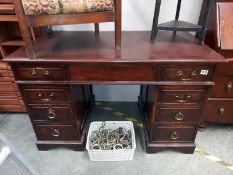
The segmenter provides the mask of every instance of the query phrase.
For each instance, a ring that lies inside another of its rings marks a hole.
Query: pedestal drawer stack
[[[39,65],[41,64],[33,65],[19,65],[15,64],[14,69],[15,77],[18,82],[21,81],[20,87],[24,100],[27,105],[29,115],[37,137],[37,146],[39,150],[46,150],[58,146],[65,146],[77,150],[82,150],[84,142],[85,136],[84,134],[86,129],[84,124],[86,119],[87,111],[91,94],[91,87],[88,85],[65,85],[61,82],[67,79],[66,66],[54,64],[48,65]]]
[[[200,117],[202,112],[202,108],[205,103],[207,93],[209,88],[208,84],[211,85],[210,79],[211,79],[213,68],[211,65],[201,65],[203,66],[195,65],[165,65],[161,67],[160,84],[165,84],[167,85],[153,86],[142,86],[141,93],[145,113],[147,122],[147,132],[149,132],[148,145],[147,152],[154,152],[169,148],[174,148],[186,153],[193,153],[195,146],[194,142],[199,124]]]

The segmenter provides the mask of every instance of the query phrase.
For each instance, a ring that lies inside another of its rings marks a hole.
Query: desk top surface
[[[158,63],[170,63],[174,62],[179,63],[213,63],[224,62],[227,60],[204,44],[203,46],[198,44],[198,40],[188,33],[178,32],[175,36],[170,32],[164,32],[160,31],[154,43],[150,43],[150,32],[122,32],[122,48],[119,50],[115,50],[114,39],[114,32],[100,32],[99,38],[95,36],[94,32],[55,32],[51,37],[38,40],[35,46],[35,50],[37,57],[36,59],[28,59],[26,53],[25,48],[21,48],[4,59],[4,61],[11,62],[50,62],[54,63],[59,62],[59,63],[72,62],[113,62]]]

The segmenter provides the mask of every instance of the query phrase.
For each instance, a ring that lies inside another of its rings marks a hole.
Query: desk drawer
[[[71,125],[36,125],[35,128],[38,141],[39,140],[76,140],[76,138],[75,127]]]
[[[187,86],[183,87],[179,87],[167,86],[168,87],[163,87],[159,89],[158,102],[163,103],[177,103],[181,104],[186,103],[203,103],[203,101],[205,98],[206,94],[206,90],[202,87],[194,87],[188,88]]]
[[[70,122],[73,120],[73,116],[72,107],[71,105],[29,105],[28,108],[28,112],[30,113],[30,117],[31,117],[33,121],[38,121],[55,122]]]
[[[71,80],[78,80],[82,81],[82,80],[86,81],[90,80],[97,81],[153,81],[158,80],[159,72],[159,71],[158,67],[153,65],[148,64],[144,64],[122,63],[87,63],[89,64],[81,63],[83,64],[78,64],[70,65],[69,67]]]
[[[61,88],[55,87],[55,88],[47,86],[41,86],[39,87],[24,87],[23,89],[23,93],[24,99],[25,99],[29,102],[27,103],[37,102],[41,102],[45,103],[47,102],[62,101],[64,102],[71,101],[70,95],[69,88]]]
[[[212,72],[213,68],[212,66],[193,66],[175,65],[166,65],[162,67],[161,79],[165,81],[207,81],[211,79]]]
[[[217,97],[215,98],[220,97],[220,98],[225,97],[233,97],[233,73],[232,76],[215,76],[214,78],[215,86],[212,87],[209,92],[209,96],[212,97]]]
[[[233,115],[232,111],[233,105],[233,99],[209,99],[206,106],[205,107],[203,113],[203,117],[204,121],[216,122],[225,123],[233,123]]]
[[[66,78],[66,76],[65,67],[61,65],[48,66],[44,65],[18,65],[13,68],[16,78],[16,80],[31,80],[40,81],[59,80],[65,80]]]
[[[186,122],[195,123],[197,122],[200,116],[201,112],[201,108],[199,107],[176,107],[162,106],[158,106],[157,112],[156,115],[156,122],[169,122],[184,123]]]
[[[173,127],[159,126],[155,126],[153,133],[153,137],[152,139],[153,141],[168,142],[192,142],[194,138],[195,132],[195,127],[191,126],[181,127]]]

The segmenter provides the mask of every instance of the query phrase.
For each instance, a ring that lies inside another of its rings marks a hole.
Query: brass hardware
[[[229,82],[226,87],[228,91],[231,91],[233,87],[233,86],[232,82]]]
[[[33,67],[31,75],[34,76],[36,75],[36,72],[34,68]]]
[[[61,134],[61,129],[55,128],[50,129],[52,130],[52,136],[57,137],[59,137]]]
[[[177,74],[178,78],[179,77],[183,76],[183,72],[182,71],[178,71]]]
[[[48,111],[47,116],[49,119],[54,119],[56,117],[55,110],[51,108],[53,107],[49,107]]]
[[[177,112],[179,113],[176,113],[175,117],[174,115],[175,120],[180,121],[182,121],[184,118],[184,114],[181,112]]]
[[[182,98],[178,95],[176,95],[177,102],[180,103],[184,103],[189,101],[187,100],[191,98],[191,95],[186,95],[184,99],[180,99]]]
[[[177,131],[172,131],[170,135],[170,138],[173,140],[177,140],[179,137],[179,133],[178,135]]]
[[[191,81],[197,74],[197,72],[196,71],[192,71],[190,75],[190,78],[185,79],[187,78],[182,78],[183,74],[184,75],[182,71],[178,71],[177,74],[177,76],[181,79],[179,80],[186,81]]]
[[[46,77],[47,76],[49,75],[49,71],[45,69],[44,69],[43,73]]]
[[[55,94],[54,93],[50,93],[49,96],[50,97],[54,97]]]
[[[223,107],[222,106],[219,110],[220,115],[223,115],[225,112],[225,108]]]
[[[35,76],[37,73],[38,72],[43,75],[46,76],[48,76],[50,72],[46,69],[44,68],[33,68],[32,70],[32,74],[31,72],[32,76]]]
[[[38,93],[38,97],[43,97],[43,94],[42,93]]]

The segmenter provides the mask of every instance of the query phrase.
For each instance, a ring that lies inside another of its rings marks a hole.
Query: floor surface
[[[143,135],[143,130],[144,129],[135,124],[136,140],[137,147],[134,156],[134,160],[121,162],[90,162],[87,151],[79,152],[63,148],[53,149],[49,151],[38,151],[35,144],[36,140],[28,115],[24,114],[12,113],[14,114],[7,114],[0,122],[0,131],[11,143],[31,164],[40,175],[171,175],[209,175],[233,175],[233,168],[232,170],[227,167],[226,163],[217,163],[196,152],[193,154],[184,154],[170,150],[157,153],[158,154],[146,154],[145,149]],[[204,131],[198,133],[196,140],[197,147],[209,154],[219,158],[232,165],[233,163],[233,125],[214,125],[212,124]],[[91,120],[122,120],[124,119],[113,113],[118,111],[126,115],[130,118],[134,118],[140,122],[141,121],[140,112],[136,103],[115,103],[105,102],[100,105],[96,105],[93,109],[91,115]],[[16,175],[18,174],[15,167],[6,161],[0,166],[0,175]],[[4,113],[0,113],[0,119],[3,114]]]

